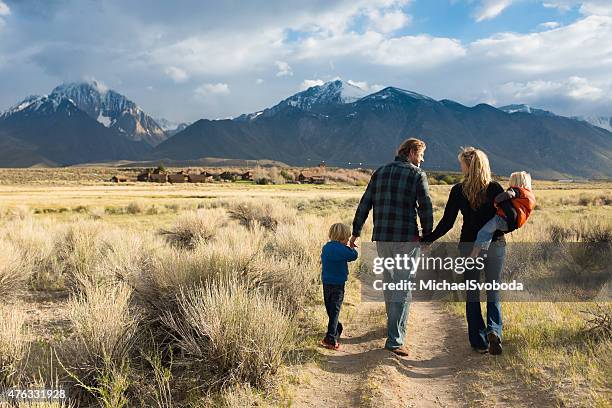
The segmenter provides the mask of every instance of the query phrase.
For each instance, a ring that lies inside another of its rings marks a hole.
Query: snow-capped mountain
[[[24,118],[38,116],[49,116],[57,113],[72,117],[79,109],[71,99],[55,94],[48,95],[33,95],[26,98],[0,115],[0,120],[8,120],[17,116]]]
[[[414,92],[394,87],[387,87],[379,91],[369,95],[362,100],[372,102],[377,101],[384,101],[385,103],[390,102],[395,99],[402,99],[406,98],[410,99],[435,102],[435,100],[427,96]]]
[[[73,100],[57,93],[41,96],[31,96],[11,108],[0,116],[0,166],[23,167],[38,165],[47,165],[51,166],[124,159],[138,159],[152,148],[143,142],[137,142],[130,140],[113,128],[107,128],[93,119],[85,112],[77,107]]]
[[[336,105],[352,103],[368,95],[366,91],[356,85],[340,80],[328,81],[322,85],[313,86],[304,91],[295,94],[269,109],[249,114],[242,115],[234,119],[242,121],[254,120],[260,117],[269,117],[282,110],[287,107],[291,107],[305,111],[309,111],[316,112],[319,107],[325,107],[331,105]]]
[[[538,177],[564,177],[568,175],[593,176],[610,176],[612,167],[612,133],[581,122],[542,110],[524,106],[506,107],[512,114],[483,103],[470,107],[448,100],[438,101],[421,94],[393,87],[389,87],[366,96],[350,94],[355,89],[340,81],[333,81],[290,96],[274,106],[230,120],[199,120],[155,148],[151,154],[154,159],[169,158],[184,160],[192,160],[204,157],[219,157],[241,159],[270,159],[296,165],[310,165],[319,161],[341,166],[359,163],[369,167],[375,167],[390,161],[400,142],[408,137],[421,137],[428,145],[425,168],[429,170],[457,170],[456,153],[461,146],[470,145],[478,146],[487,151],[494,171],[498,174],[508,174],[517,169],[526,169]],[[575,150],[576,140],[580,140],[581,148],[579,153],[568,157],[567,151]]]
[[[612,117],[598,116],[576,116],[572,118],[582,121],[587,122],[597,127],[602,128],[611,132],[612,132]]]
[[[133,141],[143,141],[150,145],[155,146],[167,138],[165,132],[154,119],[149,116],[135,103],[115,91],[108,89],[96,81],[64,84],[53,89],[51,95],[61,95],[73,101],[77,107],[102,124],[106,127],[115,129]]]
[[[525,104],[513,104],[504,106],[497,108],[509,114],[518,113],[526,113],[538,115],[551,116],[558,116],[551,112],[543,109],[535,108]]]
[[[175,134],[185,129],[185,128],[191,124],[187,122],[178,122],[170,120],[163,118],[156,118],[155,120],[158,125],[163,129],[166,134],[167,138],[171,137]]]

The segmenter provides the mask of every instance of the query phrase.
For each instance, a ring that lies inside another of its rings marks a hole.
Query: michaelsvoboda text
[[[424,280],[417,282],[406,280],[402,280],[398,282],[385,282],[382,280],[375,280],[373,283],[373,288],[378,291],[415,291],[419,290],[424,291],[454,291],[479,290],[523,291],[523,283],[514,280],[508,283],[495,281],[487,282],[480,282],[476,280],[469,280],[462,282],[451,282],[444,280],[439,281],[433,280]]]

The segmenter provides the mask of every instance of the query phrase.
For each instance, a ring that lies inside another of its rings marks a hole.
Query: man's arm
[[[429,192],[428,180],[425,172],[421,172],[417,181],[417,203],[418,207],[417,209],[423,236],[431,233],[433,229],[433,208]]]
[[[366,220],[373,205],[373,193],[375,182],[376,175],[376,171],[372,176],[364,193],[360,201],[358,206],[354,217],[351,241],[351,246],[353,246],[355,239],[361,235],[361,231]]]

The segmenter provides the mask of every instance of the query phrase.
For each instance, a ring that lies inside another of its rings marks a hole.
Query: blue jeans
[[[466,293],[466,316],[468,328],[468,336],[471,346],[478,349],[484,349],[488,348],[487,334],[494,331],[501,340],[502,334],[502,321],[501,304],[499,291],[487,291],[487,322],[485,327],[481,312],[481,307],[478,290],[468,290]],[[501,281],[502,270],[505,257],[505,243],[496,243],[488,250],[484,268],[485,278],[485,282]],[[480,281],[481,270],[469,269],[464,274],[465,280],[473,280]]]
[[[488,221],[479,231],[474,245],[479,247],[483,250],[487,250],[492,240],[494,233],[498,230],[506,232],[509,230],[508,225],[505,219],[498,215],[496,215]]]
[[[406,328],[409,315],[410,304],[412,299],[411,291],[407,290],[384,290],[385,307],[387,316],[387,339],[385,344],[385,348],[390,349],[396,349],[404,345]],[[379,257],[394,257],[398,254],[407,254],[412,257],[420,257],[420,251],[419,244],[412,242],[377,242],[377,251]],[[398,283],[402,281],[410,281],[412,272],[416,273],[416,271],[391,269],[383,271],[383,283]]]
[[[345,285],[343,284],[327,284],[323,283],[323,291],[325,307],[328,317],[328,323],[325,341],[331,344],[335,344],[338,342],[342,329],[342,325],[339,321],[339,316],[341,308],[343,302]]]

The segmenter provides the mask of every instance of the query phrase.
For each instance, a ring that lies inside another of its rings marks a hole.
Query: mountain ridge
[[[499,108],[483,103],[470,107],[448,99],[436,100],[425,95],[394,87],[388,87],[370,93],[348,82],[335,80],[299,92],[266,109],[230,119],[215,120],[201,119],[189,125],[151,119],[161,131],[171,134],[173,125],[177,133],[153,147],[142,139],[134,142],[109,112],[134,112],[141,108],[120,94],[97,83],[75,83],[59,85],[49,95],[28,97],[0,115],[0,146],[13,153],[0,155],[0,165],[68,165],[90,162],[126,160],[196,160],[206,157],[222,157],[228,159],[270,160],[304,166],[321,161],[376,167],[392,159],[396,148],[406,137],[419,137],[428,143],[424,168],[439,171],[457,170],[456,153],[461,146],[474,145],[489,153],[493,170],[500,175],[521,169],[530,171],[537,177],[612,177],[612,133],[575,118],[569,118],[523,104],[508,105]]]
[[[493,171],[503,174],[520,169],[531,171],[536,177],[595,176],[612,176],[612,133],[569,118],[559,116],[547,111],[533,108],[526,112],[509,113],[487,104],[480,104],[470,107],[448,100],[437,101],[427,96],[393,87],[388,87],[355,100],[343,101],[336,97],[328,98],[328,103],[318,103],[322,88],[336,89],[340,86],[334,81],[290,96],[274,106],[252,114],[242,115],[231,120],[199,120],[156,147],[152,153],[153,157],[172,157],[176,159],[193,159],[210,156],[244,159],[266,158],[296,165],[307,165],[318,161],[380,165],[392,159],[394,151],[402,140],[412,136],[424,139],[428,145],[425,167],[435,170],[457,170],[456,153],[461,146],[472,145],[485,149],[491,158]],[[576,134],[583,139],[581,148],[586,151],[567,158],[567,151],[576,150]]]

